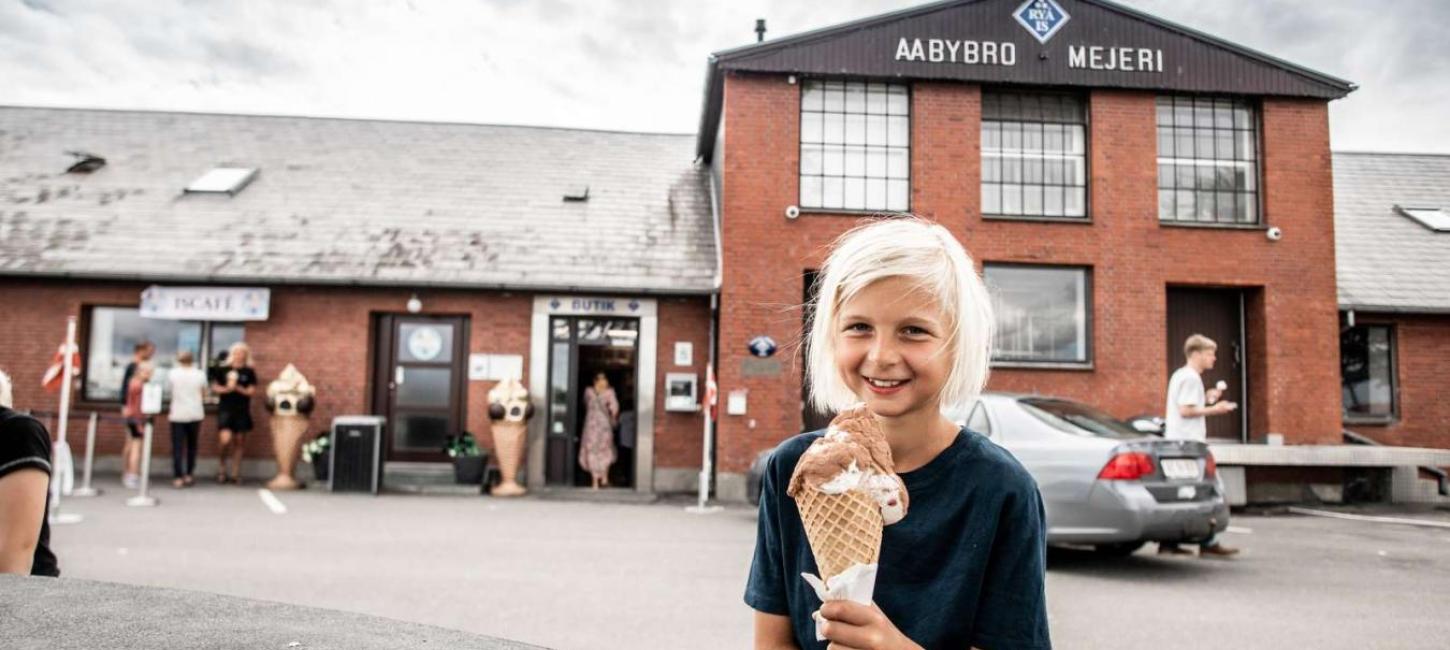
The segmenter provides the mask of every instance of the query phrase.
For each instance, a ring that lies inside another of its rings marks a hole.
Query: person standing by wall
[[[60,574],[56,557],[49,548],[49,528],[46,515],[49,509],[49,483],[51,471],[51,437],[40,422],[13,410],[12,387],[8,375],[0,371],[0,573],[25,574],[56,577]]]
[[[212,388],[219,396],[217,415],[220,450],[217,482],[222,483],[231,482],[240,485],[243,454],[246,434],[252,431],[254,427],[250,411],[250,399],[254,394],[258,380],[254,369],[250,366],[251,358],[250,347],[239,341],[231,346],[226,365],[220,369],[218,381]],[[228,472],[228,462],[232,462],[232,472]]]
[[[177,354],[175,368],[170,371],[167,378],[171,400],[168,416],[172,433],[173,487],[180,488],[194,484],[193,474],[196,460],[198,437],[201,422],[204,417],[203,400],[207,382],[205,374],[194,365],[194,357],[191,351],[183,350]]]
[[[128,436],[123,447],[123,484],[127,489],[139,486],[139,470],[144,438],[144,427],[149,417],[142,412],[142,401],[145,385],[152,378],[154,370],[149,361],[142,361],[137,363],[124,390],[126,396],[122,413],[128,430]]]
[[[1237,404],[1228,401],[1218,402],[1222,392],[1216,388],[1205,392],[1201,374],[1215,366],[1217,343],[1205,336],[1195,333],[1184,342],[1186,364],[1173,373],[1169,381],[1165,414],[1165,438],[1206,442],[1207,434],[1206,417],[1228,414],[1237,409]],[[1238,549],[1230,548],[1219,543],[1211,536],[1200,544],[1200,557],[1227,557],[1239,553]],[[1192,553],[1174,544],[1161,542],[1158,552],[1169,555],[1187,555]]]

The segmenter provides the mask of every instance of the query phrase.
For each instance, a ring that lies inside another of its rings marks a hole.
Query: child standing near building
[[[907,648],[1050,648],[1044,585],[1045,539],[1043,503],[1031,475],[1006,451],[941,415],[942,408],[969,405],[986,383],[993,325],[989,296],[967,253],[947,229],[912,216],[877,221],[851,230],[837,241],[822,271],[807,361],[811,400],[823,410],[837,411],[862,401],[886,434],[897,473],[907,488],[911,505],[907,517],[883,530],[872,606],[839,600],[823,604],[800,574],[818,572],[796,505],[785,490],[799,457],[821,432],[801,434],[783,442],[772,455],[763,478],[756,549],[744,600],[755,612],[755,648],[807,648],[846,647],[864,650]],[[814,613],[819,610],[825,641],[817,641]]]

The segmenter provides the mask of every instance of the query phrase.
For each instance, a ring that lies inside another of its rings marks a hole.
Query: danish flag
[[[66,345],[62,344],[57,350],[53,358],[52,364],[45,372],[42,379],[43,388],[51,392],[58,392],[63,382],[64,374],[63,359],[65,355]],[[72,377],[78,376],[81,370],[78,350],[75,346],[71,346],[70,362],[72,369]]]

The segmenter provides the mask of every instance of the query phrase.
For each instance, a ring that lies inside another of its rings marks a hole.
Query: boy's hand
[[[922,650],[920,646],[901,633],[876,605],[866,606],[850,601],[831,601],[823,604],[820,613],[825,620],[821,632],[830,641],[829,650]]]

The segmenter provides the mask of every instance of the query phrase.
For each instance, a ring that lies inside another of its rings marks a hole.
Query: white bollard
[[[71,496],[76,497],[93,497],[101,494],[101,490],[91,487],[95,439],[97,433],[99,413],[91,412],[89,419],[86,437],[86,446],[83,470],[83,477],[82,486],[73,490]]]
[[[126,506],[149,507],[158,505],[158,500],[148,494],[149,487],[150,463],[152,450],[153,428],[152,420],[148,417],[143,430],[143,455],[141,461],[141,473],[138,494],[127,499]]]

